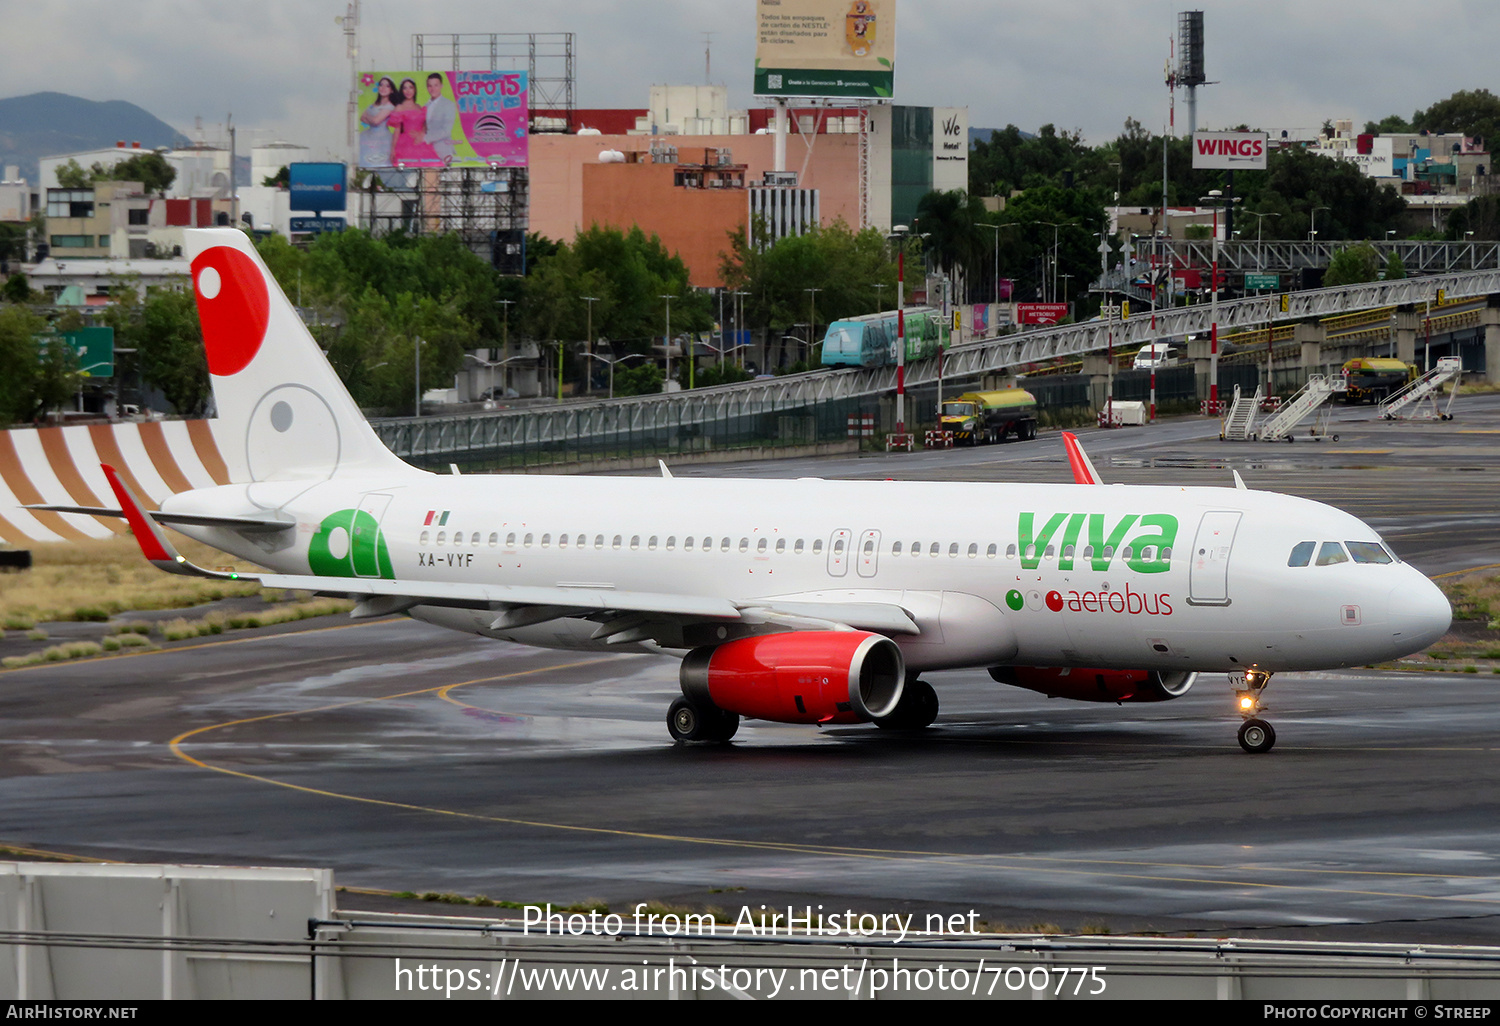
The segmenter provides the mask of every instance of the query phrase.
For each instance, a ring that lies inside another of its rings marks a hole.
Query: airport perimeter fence
[[[672,457],[687,454],[773,448],[791,448],[849,440],[851,422],[870,417],[879,425],[880,402],[872,397],[857,397],[810,404],[784,405],[751,400],[712,408],[690,403],[620,404],[581,404],[575,409],[550,407],[544,416],[518,414],[410,418],[372,422],[372,427],[391,450],[414,465],[446,471],[451,463],[466,472],[492,471],[511,472],[575,464]]]

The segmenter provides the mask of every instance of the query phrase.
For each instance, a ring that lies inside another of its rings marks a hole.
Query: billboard
[[[475,71],[469,72],[373,71],[361,73],[357,110],[359,125],[359,164],[361,168],[488,167],[522,167],[527,165],[528,99],[528,73],[524,71]]]
[[[1193,137],[1193,156],[1192,167],[1196,169],[1242,169],[1265,170],[1267,166],[1266,132],[1194,132]]]
[[[893,94],[895,42],[895,0],[757,0],[757,45],[753,92],[759,96],[891,98]]]
[[[296,162],[288,165],[289,209],[300,211],[310,211],[320,214],[326,211],[346,211],[346,165],[342,163],[322,162]]]
[[[1069,316],[1069,305],[1065,303],[1018,303],[1016,307],[1018,323],[1022,325],[1054,325]]]

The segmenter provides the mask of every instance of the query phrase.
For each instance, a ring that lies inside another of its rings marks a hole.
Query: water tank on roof
[[[600,130],[587,127],[583,127],[578,130],[576,134],[580,136],[597,136],[602,134]]]
[[[598,159],[600,163],[625,163],[625,154],[618,150],[609,149],[600,151]]]

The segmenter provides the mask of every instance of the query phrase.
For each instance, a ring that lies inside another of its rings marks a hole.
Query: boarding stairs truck
[[[1310,432],[1314,437],[1327,434],[1328,409],[1325,405],[1329,399],[1343,392],[1348,385],[1344,375],[1330,375],[1314,374],[1309,377],[1307,383],[1254,433],[1250,437],[1266,441],[1293,440],[1292,432],[1309,417],[1319,413],[1319,422]],[[1333,440],[1339,440],[1335,433]]]
[[[1411,383],[1405,388],[1388,396],[1380,405],[1381,416],[1385,419],[1431,419],[1452,420],[1451,409],[1462,374],[1462,363],[1459,357],[1440,358],[1435,367]],[[1447,395],[1447,401],[1440,406],[1439,400],[1443,387],[1452,380],[1453,384]]]
[[[1035,438],[1037,430],[1037,404],[1033,395],[1024,389],[1015,388],[995,391],[966,393],[942,403],[939,428],[941,432],[951,433],[955,444],[976,445],[1005,441],[1011,435],[1023,441]]]
[[[1261,406],[1263,399],[1262,389],[1258,386],[1252,398],[1243,397],[1239,386],[1235,386],[1232,404],[1221,430],[1221,440],[1243,441],[1252,437],[1255,417]]]

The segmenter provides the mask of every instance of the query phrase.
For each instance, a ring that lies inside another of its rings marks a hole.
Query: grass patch
[[[77,641],[56,645],[29,655],[7,657],[0,661],[0,665],[7,669],[51,663],[96,656],[103,652],[103,647],[96,642]]]
[[[1455,620],[1485,620],[1492,629],[1500,625],[1500,574],[1491,571],[1463,575],[1462,577],[1442,579],[1436,582],[1450,602]]]
[[[0,575],[0,627],[25,631],[41,621],[101,621],[125,611],[183,608],[231,597],[255,595],[260,589],[255,582],[224,582],[164,573],[145,561],[132,537],[119,535],[108,539],[37,545],[32,548],[34,564],[29,571]],[[186,538],[173,539],[184,556],[201,565],[222,566],[228,557],[218,551]],[[250,570],[252,565],[240,561],[235,569]]]

